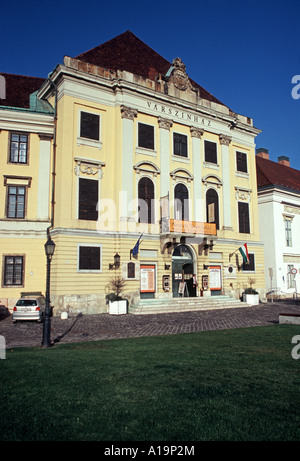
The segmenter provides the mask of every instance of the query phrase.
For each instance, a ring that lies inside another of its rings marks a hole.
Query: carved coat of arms
[[[185,90],[189,88],[192,88],[189,78],[186,72],[186,67],[185,65],[180,58],[175,58],[173,61],[173,68],[171,76],[171,79],[175,87],[181,90]]]

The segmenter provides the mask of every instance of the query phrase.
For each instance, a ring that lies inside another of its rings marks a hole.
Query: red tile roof
[[[257,182],[258,189],[273,185],[286,188],[295,190],[300,192],[300,171],[292,168],[269,160],[256,156],[256,160]]]
[[[0,75],[4,76],[6,85],[6,99],[0,99],[0,106],[8,106],[22,108],[29,108],[29,95],[39,89],[45,80],[44,78],[33,77],[4,73],[1,72]]]
[[[77,56],[76,59],[95,65],[112,70],[125,70],[134,74],[153,80],[159,74],[165,75],[171,66],[171,63],[161,56],[138,38],[130,31],[126,31],[118,36],[96,47]],[[190,79],[192,85],[200,90],[200,97],[204,99],[224,105],[224,104],[199,85]]]

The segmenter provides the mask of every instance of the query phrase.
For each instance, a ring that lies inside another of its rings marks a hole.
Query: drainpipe
[[[49,81],[50,85],[53,85],[55,90],[54,116],[54,125],[53,146],[53,154],[52,175],[52,187],[51,208],[51,225],[48,227],[47,232],[48,238],[50,234],[50,229],[54,227],[54,223],[55,201],[55,189],[56,167],[56,151],[57,143],[56,145],[57,129],[57,87],[54,82],[50,79],[50,75],[49,73],[47,80]]]

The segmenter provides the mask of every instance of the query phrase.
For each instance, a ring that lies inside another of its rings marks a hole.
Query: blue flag
[[[135,245],[132,251],[132,255],[134,256],[138,254],[139,250],[140,240],[143,234],[144,233],[142,233]]]

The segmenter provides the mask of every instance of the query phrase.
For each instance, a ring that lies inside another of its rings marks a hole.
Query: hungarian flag
[[[239,250],[242,256],[245,263],[245,264],[249,264],[250,261],[249,258],[248,250],[246,242],[244,245],[239,248]]]

